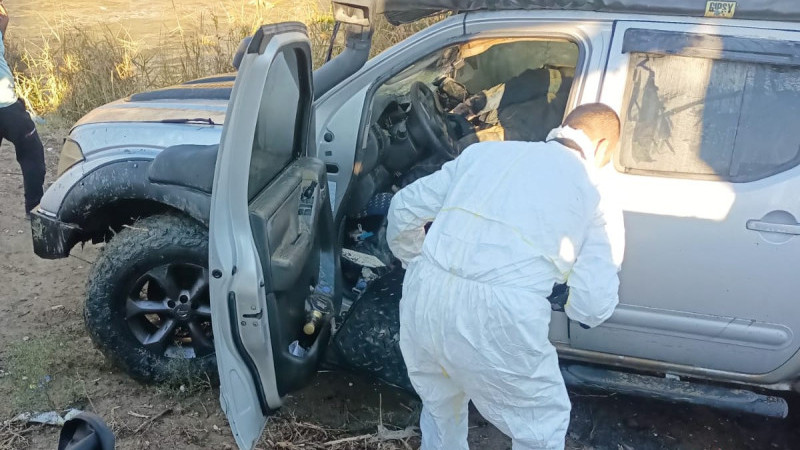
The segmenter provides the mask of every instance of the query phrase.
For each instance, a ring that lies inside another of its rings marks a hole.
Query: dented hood
[[[111,122],[178,122],[182,120],[210,120],[209,124],[223,124],[234,81],[235,75],[231,74],[189,81],[178,85],[136,94],[99,107],[89,112],[77,122],[76,126],[92,123]]]

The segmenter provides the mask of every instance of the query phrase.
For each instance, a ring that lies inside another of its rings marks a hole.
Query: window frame
[[[438,42],[436,46],[426,48],[422,51],[411,51],[403,57],[403,64],[398,63],[392,51],[387,51],[376,64],[376,68],[386,64],[391,67],[372,80],[368,86],[363,105],[356,143],[357,147],[353,149],[353,162],[351,167],[355,167],[355,158],[360,147],[366,146],[369,128],[375,119],[374,102],[376,94],[384,84],[418,61],[435,52],[439,52],[448,47],[459,45],[474,41],[487,39],[554,40],[570,42],[576,45],[578,50],[575,72],[566,105],[564,116],[570,112],[582,96],[588,76],[586,69],[589,65],[592,47],[590,37],[584,34],[580,28],[581,22],[571,24],[567,27],[560,23],[547,20],[529,22],[530,28],[521,28],[505,29],[500,24],[493,30],[476,34],[465,34]],[[351,171],[343,203],[348,201],[354,175]]]
[[[310,129],[310,118],[313,113],[313,85],[308,85],[311,80],[302,75],[311,72],[310,62],[303,54],[303,49],[298,45],[290,45],[280,51],[286,59],[290,54],[296,59],[298,78],[298,101],[296,114],[294,119],[292,149],[286,162],[280,167],[275,169],[274,174],[255,191],[251,192],[250,187],[253,163],[253,159],[256,154],[255,149],[257,138],[258,128],[257,124],[263,109],[263,97],[267,92],[270,79],[270,73],[265,79],[265,83],[260,101],[261,106],[256,114],[256,125],[253,131],[253,146],[250,150],[250,161],[247,174],[248,182],[248,204],[250,204],[276,180],[279,179],[280,175],[300,157],[307,153],[306,148],[308,144],[307,135]],[[304,98],[304,92],[310,92],[310,98]],[[277,60],[278,54],[274,56]]]
[[[348,80],[335,86],[316,100],[316,155],[329,165],[328,181],[336,187],[332,198],[337,222],[343,215],[344,208],[351,195],[354,163],[357,148],[364,145],[369,124],[372,119],[371,105],[376,87],[384,80],[393,76],[422,56],[453,44],[461,43],[479,37],[555,36],[575,41],[581,53],[567,110],[571,110],[577,102],[590,98],[595,100],[600,92],[607,47],[612,35],[613,20],[569,16],[569,20],[560,14],[544,14],[540,11],[521,12],[507,11],[484,16],[469,14],[454,15],[423,30],[377,55]],[[326,135],[336,139],[329,142],[322,137]]]
[[[385,72],[370,84],[364,103],[364,114],[360,123],[359,144],[366,145],[366,138],[367,132],[373,120],[373,113],[372,109],[375,95],[384,84],[405,70],[412,65],[433,53],[441,51],[448,47],[459,45],[474,41],[496,39],[517,39],[521,41],[530,40],[557,40],[574,43],[578,49],[578,56],[575,69],[575,73],[567,102],[565,114],[574,107],[578,96],[576,87],[582,87],[585,77],[584,70],[587,60],[587,45],[581,37],[574,33],[553,31],[537,32],[505,32],[499,30],[494,33],[487,33],[479,35],[465,35],[460,39],[445,41],[433,49],[409,58],[402,65],[397,64],[389,71]]]
[[[785,53],[789,53],[800,47],[800,32],[779,30],[685,23],[632,22],[618,21],[616,24],[599,101],[609,104],[619,113],[623,128],[627,119],[627,108],[633,88],[631,81],[632,72],[631,63],[631,54],[635,53],[665,56],[677,56],[696,57],[715,60],[725,60],[756,64],[769,64],[790,67],[800,67],[800,57],[790,62],[784,55],[765,57],[759,53],[752,53],[750,57],[744,52],[709,54],[707,50],[690,48],[687,52],[670,51],[670,44],[659,48],[651,43],[639,44],[640,50],[650,44],[652,51],[638,51],[637,46],[626,42],[626,34],[632,30],[669,34],[680,38],[689,35],[703,35],[712,39],[719,38],[740,46],[749,41],[769,42]],[[621,163],[622,149],[616,149],[613,159],[614,170],[622,174],[732,183],[741,184],[755,182],[781,174],[800,166],[800,153],[792,161],[777,166],[766,174],[728,176],[717,174],[701,174],[626,167]]]

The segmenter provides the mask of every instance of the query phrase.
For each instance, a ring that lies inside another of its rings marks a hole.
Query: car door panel
[[[620,278],[620,304],[612,318],[596,330],[584,330],[574,324],[570,325],[571,344],[574,348],[656,360],[706,369],[756,375],[774,372],[792,358],[800,347],[800,316],[794,300],[798,288],[792,270],[800,261],[800,241],[783,232],[783,227],[796,225],[795,218],[800,217],[800,204],[793,193],[800,189],[800,168],[795,167],[755,181],[728,181],[710,176],[696,177],[658,173],[628,173],[620,169],[607,171],[604,183],[605,194],[619,204],[625,216],[626,252]],[[718,35],[730,35],[764,39],[763,31],[694,25],[618,22],[616,26],[600,100],[615,107],[625,121],[626,89],[631,89],[629,57],[623,50],[624,32],[633,28]],[[735,144],[728,139],[736,133],[721,133],[702,137],[702,150],[710,155],[725,144],[739,152],[741,147],[754,144],[740,137]],[[774,32],[770,39],[799,40],[796,32]],[[709,79],[706,93],[730,89]],[[721,74],[710,72],[721,79],[735,80],[743,78],[734,73]],[[700,120],[713,120],[701,110]],[[767,223],[754,230],[753,221]],[[735,174],[736,155],[733,160],[731,175]],[[709,159],[707,170],[715,169]]]
[[[312,184],[303,179],[302,164],[315,164],[313,159],[298,161],[281,174],[274,183],[274,187],[267,190],[254,199],[250,207],[250,220],[257,246],[266,254],[262,261],[267,269],[265,275],[270,279],[273,289],[280,291],[286,290],[295,283],[311,251],[313,245],[311,233],[320,210],[314,205],[313,211],[315,215],[304,218],[298,214],[303,188],[308,189]],[[314,190],[324,175],[315,174]]]
[[[573,324],[570,333],[572,345],[578,348],[652,359],[705,368],[754,374],[766,373],[778,368],[796,353],[800,342],[798,316],[792,313],[792,292],[796,289],[790,261],[797,261],[798,242],[774,244],[764,241],[758,233],[746,229],[748,217],[770,211],[769,196],[786,183],[799,186],[788,173],[756,183],[764,186],[760,189],[732,187],[726,182],[656,178],[635,175],[615,174],[609,182],[608,195],[617,197],[623,206],[626,226],[626,253],[621,274],[620,305],[612,318],[597,330],[583,330]]]
[[[329,320],[313,338],[302,335],[306,301],[313,286],[323,282],[333,287],[336,274],[333,247],[333,226],[324,162],[303,156],[310,153],[306,147],[313,139],[310,125],[313,113],[310,46],[304,26],[299,22],[262,26],[254,36],[241,63],[230,101],[216,165],[210,221],[211,302],[215,343],[220,380],[220,400],[240,448],[253,448],[271,411],[281,406],[284,395],[305,385],[316,370],[330,336]],[[289,352],[290,343],[303,339],[304,351]],[[321,265],[329,269],[325,280],[321,280]]]
[[[330,322],[325,323],[317,339],[306,351],[303,359],[289,353],[289,347],[292,342],[302,337],[300,333],[305,321],[305,300],[313,286],[319,283],[321,244],[318,234],[328,232],[330,220],[330,209],[326,186],[326,171],[324,163],[314,158],[301,158],[279,175],[270,187],[254,199],[250,207],[250,222],[262,267],[265,284],[270,287],[266,300],[266,310],[272,337],[271,343],[278,394],[282,396],[306,385],[316,371],[316,364],[308,364],[306,360],[319,360],[324,352],[330,335]],[[304,193],[311,193],[309,198],[304,198]]]

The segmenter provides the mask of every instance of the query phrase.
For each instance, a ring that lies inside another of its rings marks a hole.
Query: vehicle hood
[[[562,0],[558,1],[550,0],[383,0],[382,10],[379,4],[377,13],[383,12],[391,24],[408,23],[426,16],[449,11],[459,12],[485,10],[531,10],[542,9],[583,10],[622,13],[660,14],[693,16],[730,17],[746,19],[792,21],[800,21],[800,3],[795,0],[755,0],[735,2],[735,9],[727,10],[732,2],[709,2],[694,0],[675,0],[666,2],[662,0]]]
[[[88,124],[119,122],[168,122],[191,121],[198,119],[195,123],[205,120],[207,124],[224,124],[225,114],[233,86],[235,74],[193,80],[179,85],[136,94],[127,98],[121,99],[99,107],[89,112],[74,125],[77,127]]]

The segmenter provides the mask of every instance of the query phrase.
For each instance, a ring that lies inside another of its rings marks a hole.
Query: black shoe
[[[32,207],[28,208],[27,206],[25,209],[25,219],[29,221],[31,220],[31,216],[35,209],[36,210],[38,206],[38,203]]]

